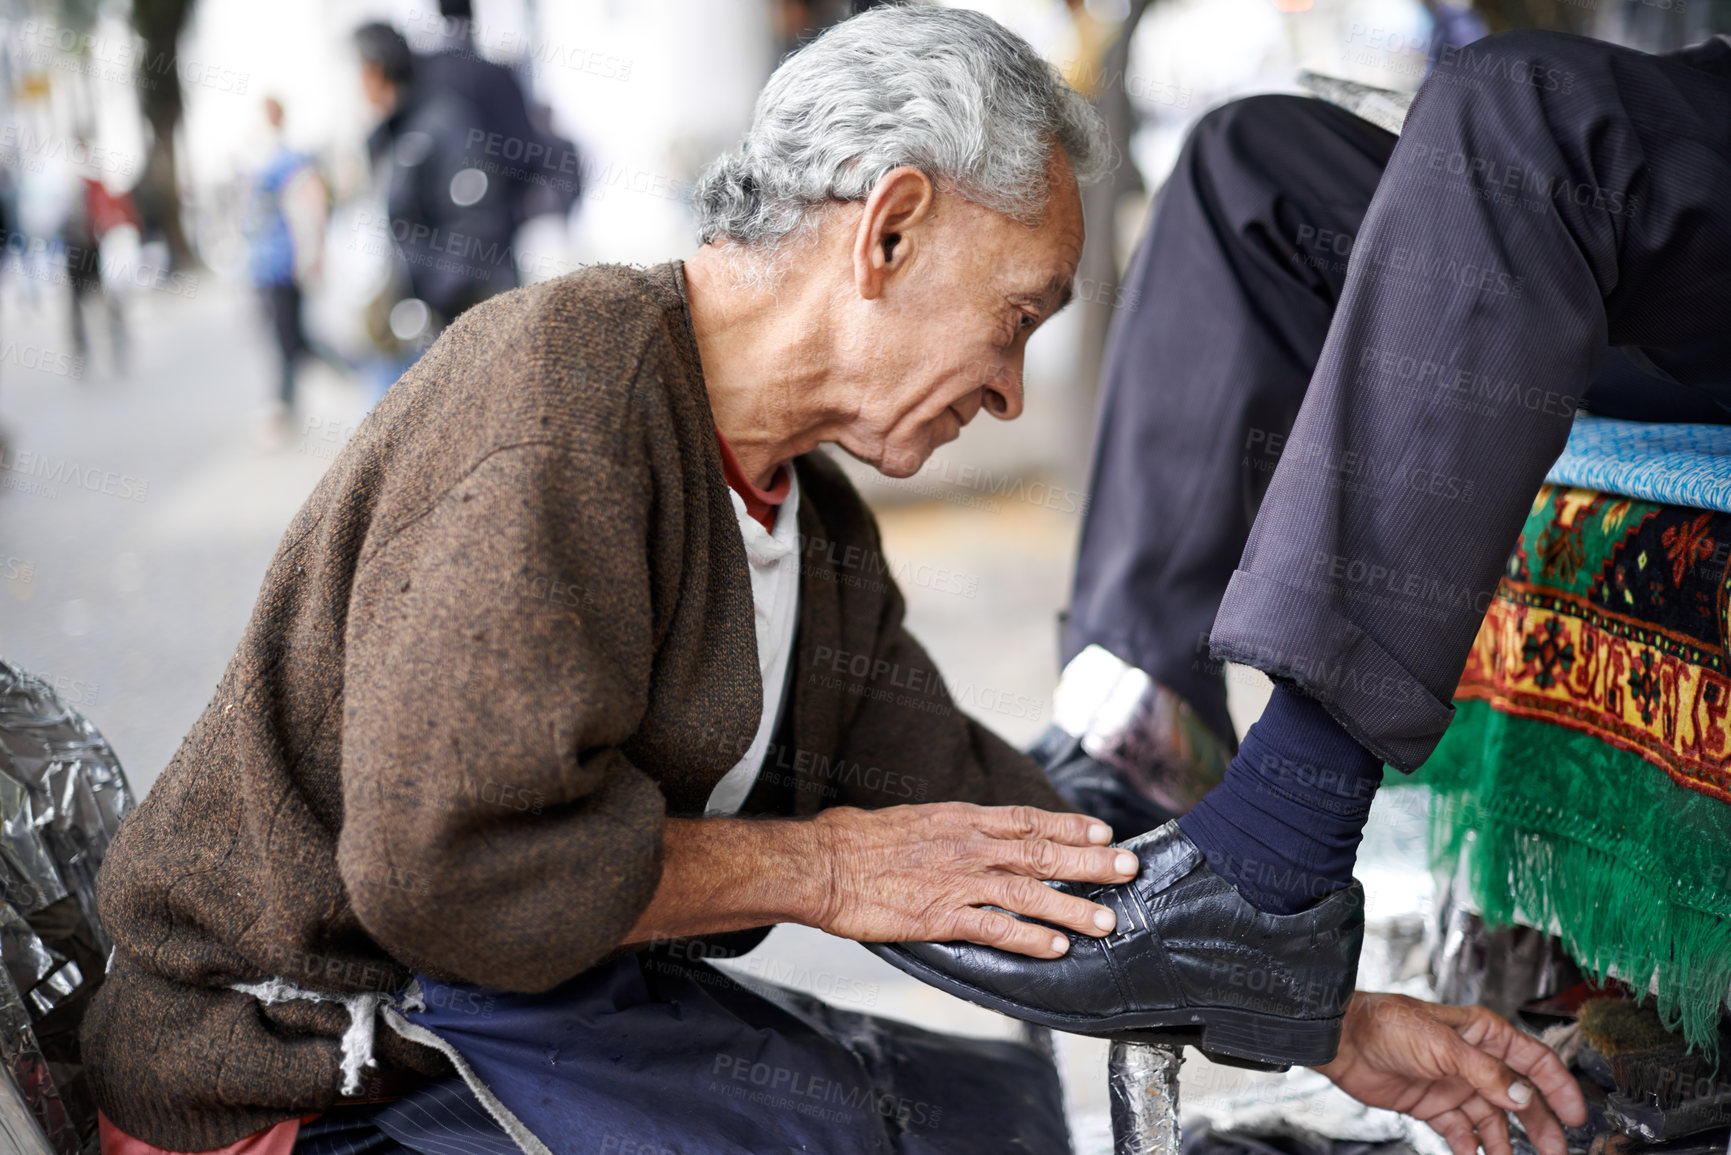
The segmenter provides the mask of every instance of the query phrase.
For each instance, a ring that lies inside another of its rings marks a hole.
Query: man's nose
[[[1021,415],[1024,406],[1023,383],[1023,358],[1019,353],[1013,361],[1007,362],[999,374],[985,385],[984,408],[995,418],[1006,421],[1014,420]]]

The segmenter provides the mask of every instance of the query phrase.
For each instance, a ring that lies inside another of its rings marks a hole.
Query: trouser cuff
[[[1291,587],[1254,573],[1237,570],[1230,582],[1210,637],[1212,653],[1221,659],[1256,667],[1276,679],[1295,683],[1304,693],[1322,703],[1355,740],[1388,763],[1408,772],[1427,760],[1454,715],[1453,705],[1439,699],[1364,631],[1334,611],[1316,593]]]

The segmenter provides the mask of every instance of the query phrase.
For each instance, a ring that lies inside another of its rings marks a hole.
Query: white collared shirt
[[[714,787],[705,807],[706,816],[736,814],[757,780],[784,705],[798,615],[799,588],[798,509],[800,495],[797,475],[789,464],[790,487],[786,499],[778,506],[772,533],[748,513],[740,494],[729,489],[745,548],[753,597],[756,640],[763,691],[763,704],[757,734],[745,754]]]

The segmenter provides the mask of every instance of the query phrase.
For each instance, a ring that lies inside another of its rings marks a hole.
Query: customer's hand
[[[1571,1125],[1584,1124],[1587,1110],[1578,1086],[1554,1052],[1484,1007],[1433,1004],[1398,995],[1355,993],[1345,1013],[1339,1053],[1333,1062],[1317,1069],[1351,1096],[1368,1105],[1402,1112],[1428,1124],[1446,1140],[1455,1155],[1472,1155],[1481,1145],[1487,1155],[1512,1155],[1506,1111],[1513,1111],[1543,1155],[1566,1155],[1566,1144],[1559,1118]]]
[[[1058,958],[1068,948],[1067,938],[1048,927],[1012,918],[1005,910],[1096,937],[1109,933],[1115,924],[1111,910],[1041,884],[1043,879],[1122,884],[1134,876],[1140,865],[1132,852],[1107,847],[1112,832],[1101,821],[1078,814],[1060,814],[1027,807],[984,807],[962,803],[940,803],[869,810],[841,807],[825,810],[813,819],[829,872],[827,900],[812,923],[831,934],[862,941],[970,941],[1040,958]]]

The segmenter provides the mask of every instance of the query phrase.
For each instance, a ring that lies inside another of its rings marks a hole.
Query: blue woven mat
[[[1634,422],[1582,414],[1576,417],[1565,451],[1546,477],[1555,484],[1593,489],[1654,502],[1731,513],[1731,426]]]

